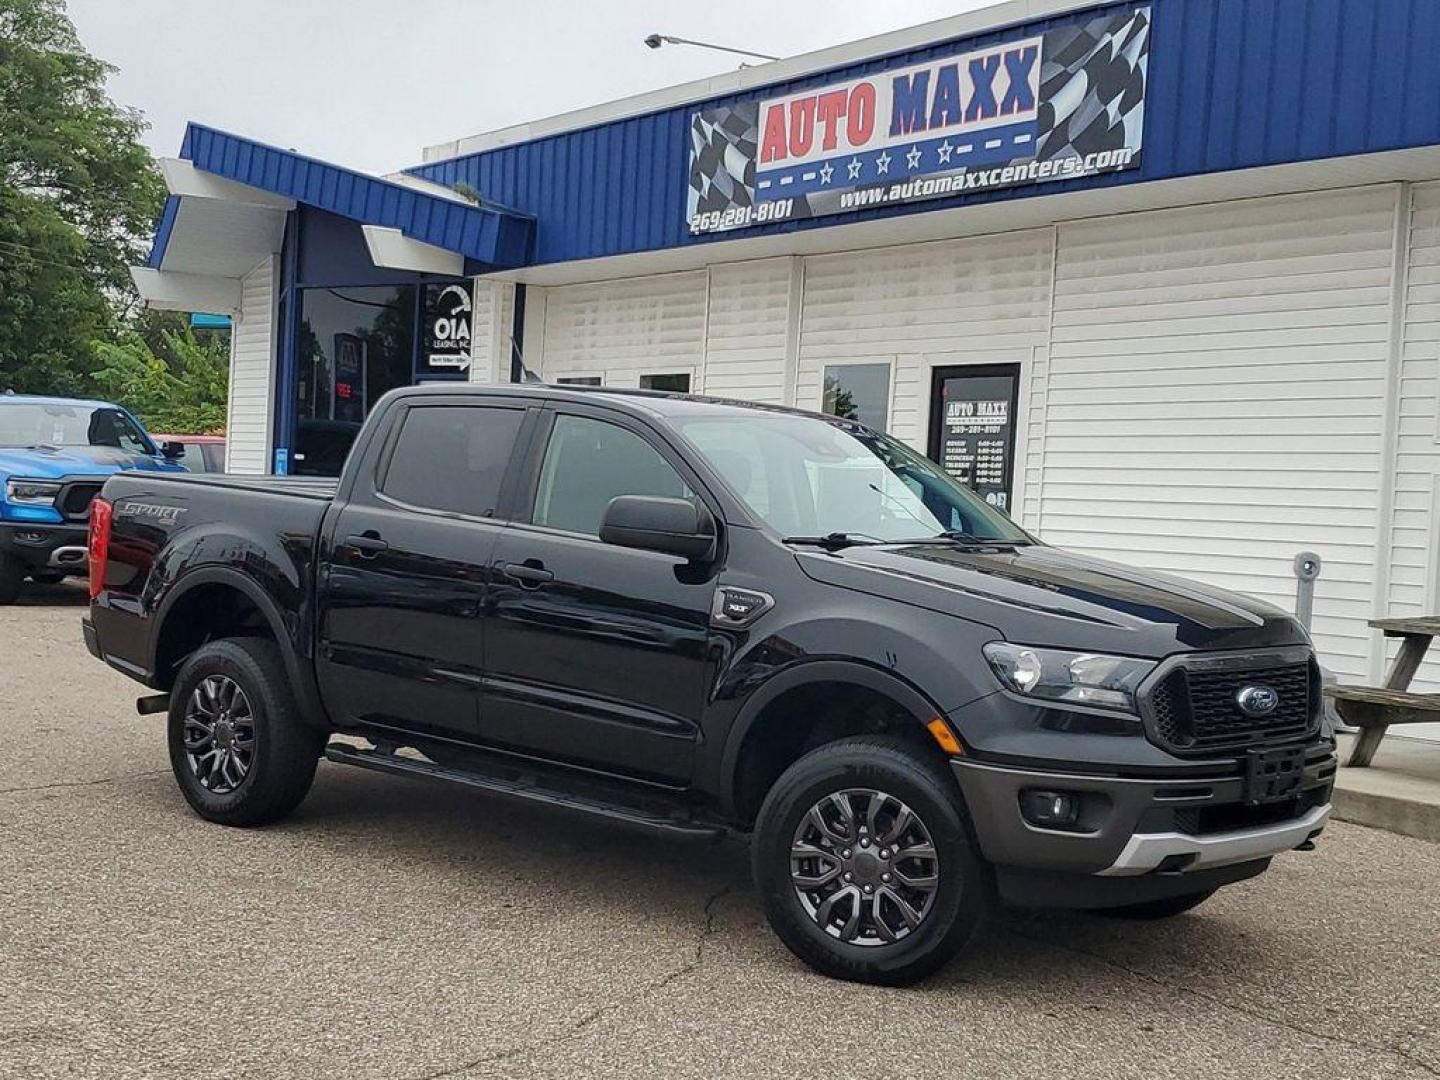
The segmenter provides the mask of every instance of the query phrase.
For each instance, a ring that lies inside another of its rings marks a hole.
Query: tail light
[[[88,543],[89,595],[92,600],[98,597],[104,586],[113,516],[113,507],[111,503],[97,496],[90,505]]]

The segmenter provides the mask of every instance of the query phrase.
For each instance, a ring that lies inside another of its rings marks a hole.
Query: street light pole
[[[682,38],[670,35],[652,34],[644,38],[644,44],[652,49],[659,49],[663,44],[682,45],[688,45],[750,57],[768,61],[777,61],[779,57],[747,50]]]

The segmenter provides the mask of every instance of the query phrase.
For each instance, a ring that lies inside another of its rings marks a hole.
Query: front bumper
[[[14,558],[29,572],[62,572],[80,574],[86,571],[88,564],[87,552],[88,530],[86,525],[16,522],[0,522],[0,552]]]
[[[1308,746],[1299,785],[1290,797],[1279,802],[1253,804],[1247,801],[1247,781],[1238,765],[1229,773],[1171,778],[1139,777],[994,764],[961,757],[951,761],[985,858],[1000,867],[1074,875],[1133,878],[1156,873],[1182,876],[1260,861],[1293,849],[1319,834],[1328,819],[1336,764],[1332,743],[1328,739]],[[1082,807],[1078,823],[1070,830],[1034,826],[1021,813],[1021,795],[1028,790],[1072,793]]]

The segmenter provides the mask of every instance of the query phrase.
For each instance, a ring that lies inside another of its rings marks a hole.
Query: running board
[[[445,780],[495,794],[580,812],[675,837],[718,841],[727,832],[723,827],[668,815],[660,808],[629,805],[621,801],[611,801],[597,795],[580,794],[543,785],[534,775],[508,776],[479,769],[460,769],[417,758],[404,757],[381,750],[359,748],[345,743],[331,743],[325,747],[324,755],[329,761],[391,774]]]

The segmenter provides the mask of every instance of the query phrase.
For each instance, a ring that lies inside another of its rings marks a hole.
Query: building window
[[[682,393],[688,393],[690,389],[691,377],[689,373],[667,373],[663,374],[641,374],[640,379],[640,389],[647,390]]]
[[[830,365],[824,369],[824,383],[823,412],[842,418],[856,420],[878,431],[886,431],[888,420],[890,365],[885,363]]]
[[[407,286],[343,288],[307,288],[300,291],[300,322],[295,393],[294,473],[309,475],[338,475],[346,454],[371,406],[387,391],[413,383],[416,341],[416,288]]]
[[[555,380],[555,385],[564,385],[598,387],[602,385],[602,378],[599,376],[577,376],[575,377],[560,377]]]

